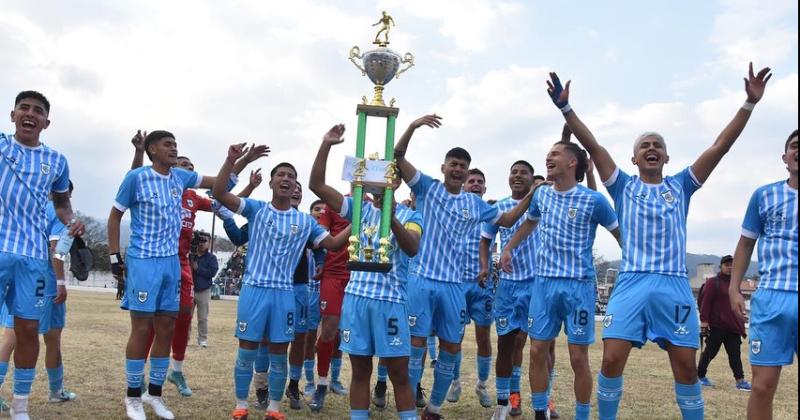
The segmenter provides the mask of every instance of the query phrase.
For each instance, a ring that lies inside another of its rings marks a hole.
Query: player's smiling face
[[[476,194],[482,198],[486,191],[485,180],[483,176],[479,174],[469,174],[463,188],[464,191]]]
[[[15,125],[16,132],[14,136],[25,142],[36,140],[43,129],[46,129],[49,125],[48,115],[44,103],[39,100],[32,98],[25,98],[20,101],[11,113],[11,120]]]
[[[169,167],[177,166],[178,160],[178,154],[177,143],[175,139],[171,137],[163,137],[158,140],[151,143],[148,147],[150,157],[153,162],[159,162]]]
[[[291,200],[292,195],[295,193],[297,183],[296,180],[296,175],[293,169],[289,167],[282,166],[277,168],[275,173],[270,180],[269,184],[275,198],[283,198]]]
[[[295,188],[290,198],[290,203],[292,207],[298,208],[302,200],[302,188],[300,184],[299,183],[295,183]]]
[[[782,159],[791,175],[798,176],[798,138],[799,137],[795,136],[790,140],[784,155],[783,155]]]
[[[577,160],[572,153],[568,152],[563,146],[555,145],[550,150],[546,158],[546,163],[547,179],[551,180],[557,177],[565,175],[568,173],[570,167],[577,165]]]
[[[321,215],[325,212],[327,207],[326,204],[322,203],[318,203],[311,208],[311,216],[318,220]]]
[[[461,190],[462,187],[466,181],[468,174],[469,164],[466,160],[450,157],[442,165],[441,170],[444,176],[444,183],[447,190],[453,192]]]
[[[194,171],[194,167],[193,164],[189,158],[183,157],[181,157],[177,159],[177,167],[188,171]]]
[[[632,159],[633,164],[638,166],[640,171],[660,174],[663,170],[663,166],[670,160],[666,149],[666,145],[662,140],[655,136],[648,136],[637,141],[634,150],[634,155]]]
[[[511,189],[512,193],[523,194],[528,192],[533,184],[533,174],[527,166],[522,164],[517,164],[512,166],[510,171],[508,180],[510,189]]]

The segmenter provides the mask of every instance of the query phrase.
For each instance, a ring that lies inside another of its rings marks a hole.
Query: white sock
[[[429,403],[426,408],[425,410],[433,414],[440,414],[441,407]]]
[[[183,361],[179,361],[172,358],[171,361],[171,370],[175,372],[182,372],[182,369]]]
[[[267,410],[268,411],[280,412],[281,401],[270,400]]]
[[[12,407],[15,412],[27,412],[28,402],[28,396],[21,396],[14,393],[12,401]]]
[[[479,387],[485,387],[486,385],[484,381],[480,380],[478,380],[476,386]]]
[[[328,377],[319,377],[319,385],[328,386],[329,384]]]
[[[237,399],[236,409],[248,409],[249,405],[247,400],[239,400]]]

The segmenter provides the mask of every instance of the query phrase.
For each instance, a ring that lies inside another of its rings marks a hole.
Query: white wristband
[[[56,282],[57,286],[64,286],[66,285],[66,281],[62,279],[57,279]]]
[[[566,104],[564,107],[560,108],[562,114],[565,114],[572,110],[570,104]]]
[[[748,111],[752,111],[754,109],[755,105],[755,103],[753,103],[746,101],[742,106],[741,108]]]

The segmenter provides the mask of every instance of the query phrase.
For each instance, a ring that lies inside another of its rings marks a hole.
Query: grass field
[[[41,352],[37,377],[31,400],[31,414],[34,419],[124,419],[124,347],[129,329],[128,313],[119,310],[113,294],[72,291],[69,296],[68,325],[63,337],[66,386],[78,394],[78,401],[61,405],[46,404],[47,381]],[[236,301],[212,301],[210,320],[210,346],[206,349],[199,349],[193,336],[190,344],[184,370],[195,395],[182,399],[171,384],[165,384],[165,398],[178,419],[225,419],[233,407],[233,384],[232,373],[236,344],[233,334]],[[674,398],[673,383],[666,354],[650,343],[642,350],[632,352],[625,376],[625,393],[620,410],[620,419],[676,419],[679,414]],[[717,385],[715,389],[705,389],[706,417],[710,419],[743,419],[748,395],[735,389],[723,350],[712,364],[708,375]],[[472,331],[468,329],[462,373],[463,394],[460,403],[444,405],[443,414],[447,419],[490,419],[492,410],[480,407],[472,390],[475,380],[475,346],[471,339]],[[555,400],[563,419],[572,418],[573,410],[572,376],[566,351],[566,344],[563,337],[557,341],[557,377],[554,389]],[[775,419],[796,419],[798,414],[798,371],[796,363],[784,370],[775,405]],[[313,415],[306,407],[300,411],[289,411],[287,402],[283,405],[288,419],[348,419],[348,402],[345,396],[328,395],[323,413]],[[523,384],[524,419],[530,418],[527,370],[525,366]],[[592,368],[596,372],[599,366],[602,348],[599,340],[590,350]],[[390,408],[382,413],[373,413],[376,419],[396,419],[390,385]],[[426,368],[423,384],[428,389],[431,381],[431,370]],[[349,364],[345,361],[342,376],[346,386],[349,375]],[[3,398],[10,399],[10,380],[2,389]],[[593,412],[596,416],[596,404],[593,397]],[[148,407],[148,415],[155,419]],[[490,380],[493,389],[493,373]]]

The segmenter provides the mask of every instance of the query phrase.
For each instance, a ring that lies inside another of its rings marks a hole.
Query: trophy
[[[403,56],[388,48],[389,40],[388,34],[395,22],[384,10],[381,19],[372,26],[382,25],[373,42],[378,47],[362,53],[358,46],[351,47],[348,58],[374,85],[374,96],[368,103],[367,96],[362,97],[362,104],[357,105],[357,114],[358,118],[355,157],[346,157],[342,179],[351,182],[353,195],[352,228],[348,249],[349,254],[348,269],[355,271],[388,272],[392,269],[391,254],[392,250],[390,236],[393,193],[393,183],[398,175],[393,157],[395,125],[399,109],[394,106],[395,101],[393,97],[387,107],[383,99],[384,86],[414,65],[414,56],[407,52]],[[386,118],[386,130],[383,160],[376,152],[365,159],[366,126],[367,117]],[[381,220],[379,226],[361,226],[361,215],[365,191],[383,195]],[[375,233],[379,234],[379,247],[377,255],[373,246]],[[367,238],[362,244],[361,237]],[[355,60],[361,60],[361,64]]]

